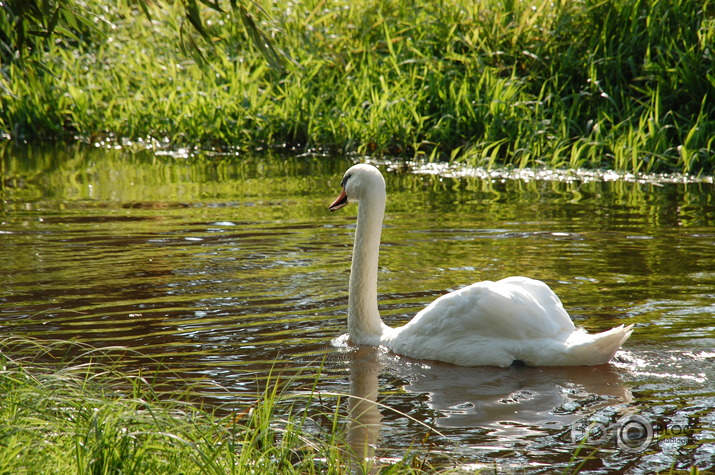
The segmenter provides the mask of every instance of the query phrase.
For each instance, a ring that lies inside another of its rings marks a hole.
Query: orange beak
[[[348,198],[346,193],[344,189],[342,189],[340,194],[332,204],[330,205],[329,210],[331,211],[335,211],[345,206],[348,202]]]

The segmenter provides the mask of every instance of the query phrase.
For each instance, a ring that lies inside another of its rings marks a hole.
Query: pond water
[[[373,443],[378,464],[428,446],[434,463],[492,472],[545,473],[581,468],[584,473],[626,473],[715,468],[715,192],[712,179],[686,180],[676,177],[620,177],[576,172],[525,174],[429,166],[378,164],[387,178],[388,202],[380,259],[379,290],[382,317],[390,325],[400,325],[437,296],[475,281],[525,275],[543,280],[554,289],[577,324],[595,333],[623,323],[636,323],[635,332],[610,365],[585,368],[466,368],[407,359],[379,350],[346,348],[334,342],[346,329],[347,287],[356,211],[354,204],[332,214],[326,208],[337,195],[342,174],[354,162],[348,158],[135,152],[101,148],[3,147],[0,222],[0,350],[22,353],[22,339],[74,340],[93,347],[128,347],[121,359],[126,368],[161,367],[158,385],[192,382],[198,395],[215,404],[239,405],[252,400],[265,382],[280,373],[287,391],[315,390],[365,397],[358,403],[326,398],[320,403],[360,417],[365,424],[347,433],[353,444]],[[628,433],[640,430],[648,440],[629,438]]]

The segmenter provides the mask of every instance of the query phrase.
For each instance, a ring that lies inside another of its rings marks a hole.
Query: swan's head
[[[350,202],[358,202],[366,198],[373,196],[381,196],[384,200],[385,192],[385,182],[383,176],[377,168],[368,164],[359,164],[352,167],[345,173],[341,182],[342,190],[339,196],[329,207],[330,211],[338,210]]]

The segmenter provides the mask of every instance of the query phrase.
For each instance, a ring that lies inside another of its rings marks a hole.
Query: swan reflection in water
[[[378,378],[383,368],[380,359],[381,348],[372,346],[360,346],[349,351],[350,389],[350,396],[348,404],[348,425],[347,440],[357,465],[367,472],[371,473],[380,467],[371,467],[375,457],[375,451],[378,440],[383,418],[377,403],[379,388]]]
[[[380,387],[379,376],[383,374],[407,382],[401,387],[408,392],[426,395],[432,421],[428,421],[439,430],[451,428],[473,429],[479,440],[478,446],[497,448],[525,443],[529,437],[549,434],[566,428],[602,408],[626,403],[631,400],[631,393],[621,380],[618,369],[610,365],[586,367],[512,367],[506,368],[484,367],[461,367],[443,363],[413,360],[391,353],[380,347],[360,346],[345,349],[350,371],[350,396],[348,411],[348,443],[362,471],[372,472],[376,467],[375,450],[378,445],[383,416],[393,405],[390,399],[378,403]],[[414,412],[415,408],[396,404],[394,409],[420,419],[426,418]]]

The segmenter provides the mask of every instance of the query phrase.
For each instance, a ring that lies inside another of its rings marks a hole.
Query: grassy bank
[[[171,394],[155,391],[156,382],[151,374],[123,369],[119,357],[124,350],[117,348],[97,350],[71,343],[21,342],[0,341],[2,349],[24,347],[24,353],[33,355],[33,359],[13,359],[0,352],[0,473],[67,473],[182,474],[349,473],[367,467],[367,462],[355,458],[346,439],[344,415],[340,411],[342,398],[329,397],[320,404],[313,402],[313,394],[289,394],[281,390],[280,378],[274,378],[250,406],[220,411],[199,404],[192,387],[181,387],[181,381],[174,381],[176,389]],[[434,469],[418,457],[408,456],[401,460],[393,459],[381,473],[425,473]],[[81,351],[78,356],[67,358],[67,353]]]
[[[86,29],[74,40],[47,44],[24,61],[9,61],[2,65],[0,131],[15,140],[78,139],[92,142],[109,137],[116,141],[159,139],[175,146],[325,148],[341,152],[461,160],[483,165],[604,167],[635,171],[711,172],[715,167],[715,22],[712,3],[692,0],[523,1],[513,0],[448,0],[416,4],[394,0],[366,1],[281,0],[261,3],[272,19],[259,25],[286,58],[284,70],[273,68],[246,37],[241,21],[232,13],[202,12],[214,47],[190,37],[177,7],[150,8],[151,23],[140,8],[96,6],[94,28]],[[196,40],[207,62],[200,68],[180,46],[179,30],[186,44]]]

